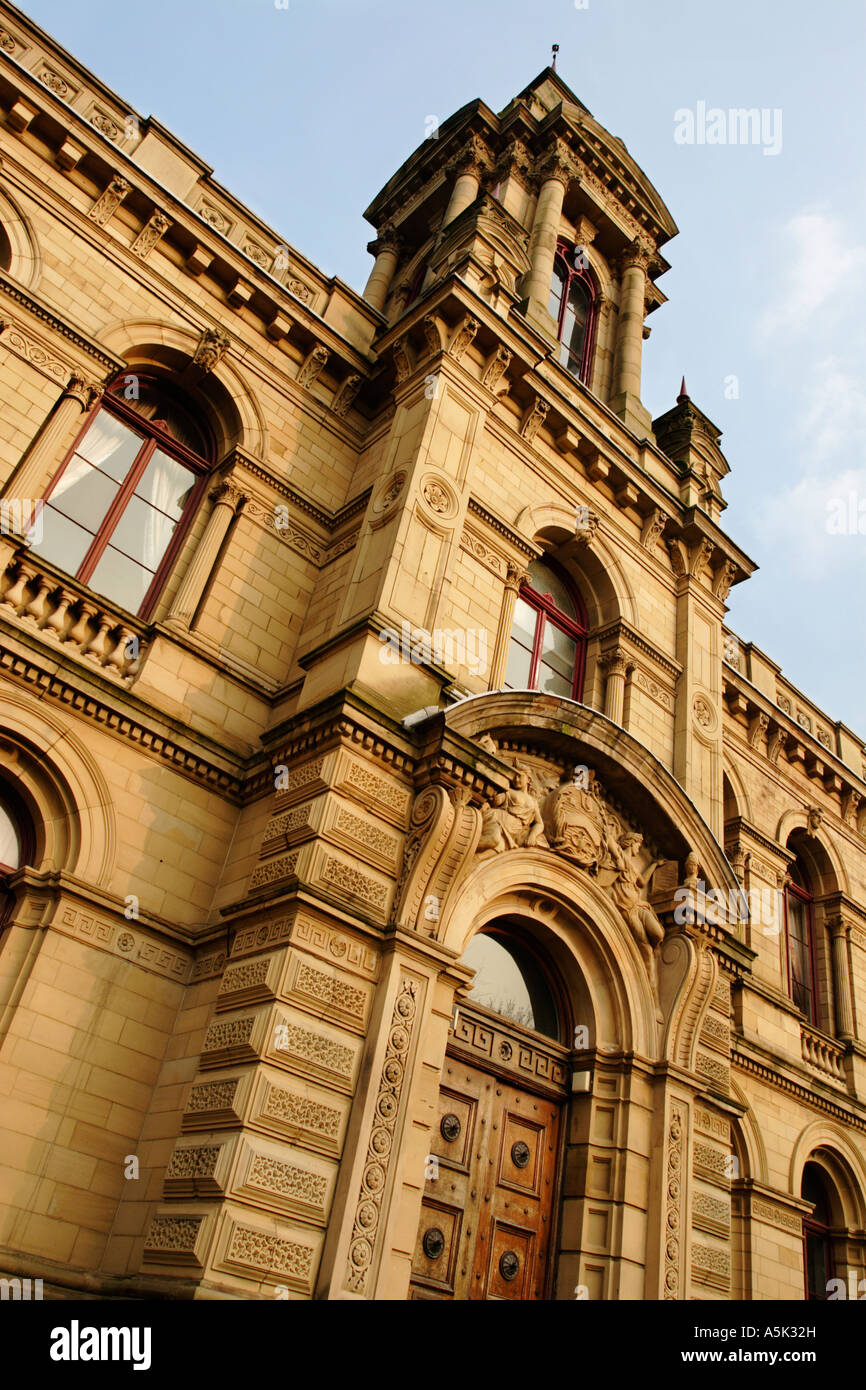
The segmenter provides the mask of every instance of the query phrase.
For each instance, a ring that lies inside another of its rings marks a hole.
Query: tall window
[[[814,1209],[809,1217],[804,1218],[803,1225],[805,1285],[805,1296],[807,1300],[822,1301],[828,1299],[828,1284],[834,1276],[834,1263],[830,1232],[831,1222],[831,1212],[826,1180],[819,1165],[808,1162],[804,1168],[801,1192],[805,1200],[814,1203]]]
[[[516,605],[504,685],[505,689],[532,689],[579,700],[582,694],[587,626],[586,614],[578,591],[562,573],[550,563],[536,561],[529,567],[529,581],[522,586]]]
[[[570,373],[582,381],[588,382],[593,345],[595,313],[595,288],[586,268],[585,253],[560,241],[557,247],[548,310],[556,322],[560,348],[559,360]]]
[[[811,1023],[817,1023],[815,992],[813,913],[813,898],[805,872],[796,863],[789,868],[785,889],[785,912],[789,994],[793,1001]]]
[[[6,882],[7,876],[25,864],[32,862],[34,850],[34,838],[29,818],[17,798],[0,782],[0,929],[7,921],[14,905],[14,897]]]
[[[98,593],[132,613],[147,618],[204,485],[213,450],[204,428],[166,382],[141,376],[124,376],[106,395],[48,489],[41,517],[42,537],[30,547]],[[126,397],[133,389],[137,394],[133,400]]]

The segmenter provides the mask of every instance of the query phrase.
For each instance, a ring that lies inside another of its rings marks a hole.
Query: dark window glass
[[[476,975],[469,999],[525,1027],[555,1038],[559,1037],[558,1015],[551,992],[541,968],[531,953],[510,938],[498,934],[480,933],[472,939],[462,959],[462,963],[476,969]]]
[[[503,685],[505,689],[532,689],[567,698],[581,699],[585,656],[586,622],[579,599],[564,577],[550,565],[537,560],[529,568],[529,578],[517,599]]]
[[[591,363],[594,313],[594,288],[585,268],[587,262],[577,255],[575,249],[559,242],[549,296],[548,309],[557,326],[557,335],[560,343],[559,360],[571,374],[584,382],[588,381]]]
[[[805,886],[807,881],[801,871],[790,877],[785,890],[785,906],[789,988],[790,997],[810,1022],[816,1023],[813,951],[813,924],[812,895]]]

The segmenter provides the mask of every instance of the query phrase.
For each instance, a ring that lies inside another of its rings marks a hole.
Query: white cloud
[[[845,307],[863,278],[866,267],[866,247],[852,243],[842,222],[819,212],[804,212],[793,217],[785,226],[782,237],[780,274],[774,299],[762,312],[758,321],[759,336],[766,340],[782,334],[798,334],[814,328],[816,315],[823,309]]]

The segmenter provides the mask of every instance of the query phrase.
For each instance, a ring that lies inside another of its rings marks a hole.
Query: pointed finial
[[[556,56],[559,51],[559,44],[552,44],[552,69],[555,73],[556,69]]]
[[[685,401],[690,399],[686,387],[685,377],[683,376],[681,384],[680,393],[677,399],[677,404],[681,404]]]

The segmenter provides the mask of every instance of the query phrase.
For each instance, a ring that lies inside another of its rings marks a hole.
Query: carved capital
[[[87,381],[77,373],[72,373],[61,398],[71,398],[76,400],[84,412],[88,411],[102,397],[104,390],[104,383],[93,383]]]
[[[388,251],[398,254],[402,247],[402,239],[396,230],[392,222],[387,222],[379,231],[377,237],[368,243],[367,250],[376,257],[383,251]]]
[[[534,172],[536,178],[541,184],[553,179],[561,183],[566,190],[578,178],[578,166],[568,145],[561,138],[556,138],[537,159]]]
[[[508,591],[518,592],[521,587],[529,578],[529,572],[516,563],[508,561],[506,569],[505,590]]]
[[[618,264],[620,275],[624,274],[628,269],[639,268],[647,275],[655,255],[652,247],[640,238],[635,238],[625,250],[621,253]]]
[[[471,135],[467,141],[455,152],[447,162],[445,167],[447,172],[458,177],[465,174],[471,175],[480,181],[484,175],[493,169],[494,162],[489,149],[479,136]]]
[[[599,666],[608,676],[613,675],[625,677],[633,667],[633,663],[621,648],[615,648],[600,655],[598,662]]]
[[[500,179],[516,177],[525,184],[530,183],[533,163],[531,155],[525,144],[517,139],[513,139],[508,144],[494,166],[494,172]]]
[[[234,512],[240,511],[247,500],[247,496],[242,490],[237,481],[231,478],[226,478],[210,490],[209,495],[215,507],[220,506],[228,507]]]

